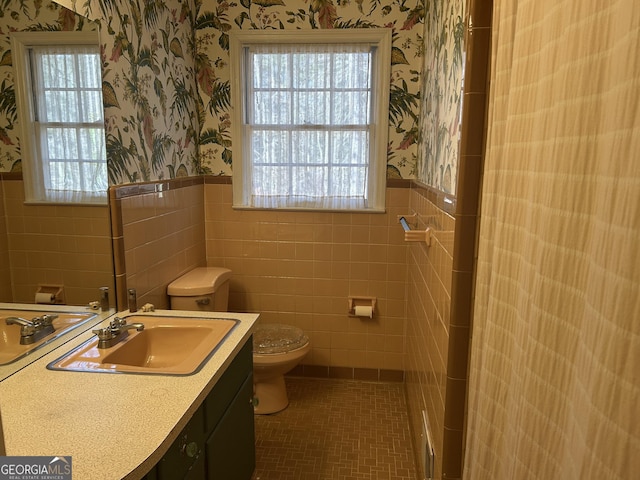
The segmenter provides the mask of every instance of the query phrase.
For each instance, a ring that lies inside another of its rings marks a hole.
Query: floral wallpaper
[[[193,26],[195,12],[192,0],[172,1],[132,2],[128,0],[98,0],[100,10],[101,38],[103,53],[103,87],[109,180],[111,184],[131,183],[194,175],[198,173],[197,139],[200,122],[198,115]],[[97,16],[94,5],[91,16]]]
[[[375,0],[181,0],[133,2],[126,0],[58,0],[99,21],[103,64],[105,108],[110,184],[119,184],[201,174],[232,175],[232,147],[230,132],[229,30],[234,29],[308,29],[393,27],[393,42],[387,171],[390,178],[415,178],[440,190],[455,194],[463,68],[464,0],[393,0],[382,2]]]
[[[420,129],[421,133],[416,178],[424,183],[442,191],[452,194],[456,193],[463,78],[464,71],[463,50],[463,42],[465,27],[464,0],[437,0],[427,3],[425,15],[425,46],[423,72],[421,124]]]
[[[0,57],[0,172],[21,171],[20,145],[17,108],[15,98],[14,76],[12,63],[10,32],[19,31],[94,31],[98,26],[69,10],[51,2],[39,0],[0,0]]]
[[[196,27],[198,85],[205,118],[200,139],[201,172],[219,175],[231,175],[232,154],[230,114],[229,33],[231,29],[320,29],[393,27],[392,70],[390,97],[389,139],[386,176],[396,178],[413,178],[416,170],[420,99],[420,73],[423,51],[423,26],[425,6],[422,0],[394,0],[383,2],[374,0],[263,0],[218,1],[206,0],[198,4]]]

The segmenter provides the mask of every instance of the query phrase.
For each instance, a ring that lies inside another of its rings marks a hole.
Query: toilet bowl
[[[284,378],[284,374],[292,370],[307,354],[311,348],[308,338],[301,329],[290,325],[274,324],[263,324],[256,327],[253,337],[254,407],[254,414],[270,414],[284,410],[289,404]]]

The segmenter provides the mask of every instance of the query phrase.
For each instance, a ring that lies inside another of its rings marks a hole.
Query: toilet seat
[[[306,334],[299,328],[290,325],[276,324],[262,324],[256,326],[253,335],[253,348],[254,354],[264,355],[267,354],[281,354],[290,352],[301,348],[308,344],[309,340]]]

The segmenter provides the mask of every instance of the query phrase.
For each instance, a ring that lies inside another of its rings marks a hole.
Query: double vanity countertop
[[[90,330],[59,346],[0,382],[0,410],[7,456],[71,456],[73,478],[88,480],[138,479],[143,477],[162,457],[224,372],[235,356],[249,339],[258,314],[164,311],[156,311],[147,315],[159,315],[230,319],[238,320],[237,324],[198,371],[192,375],[182,376],[116,373],[100,373],[48,370],[48,364],[95,336]],[[94,328],[107,326],[110,320],[105,320]]]

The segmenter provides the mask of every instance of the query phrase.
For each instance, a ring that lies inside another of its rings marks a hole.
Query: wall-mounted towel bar
[[[401,225],[404,231],[404,239],[408,242],[425,242],[427,246],[431,246],[432,229],[428,227],[424,230],[412,230],[412,226],[414,229],[417,225],[417,214],[412,214],[414,215],[398,216],[398,221]]]

